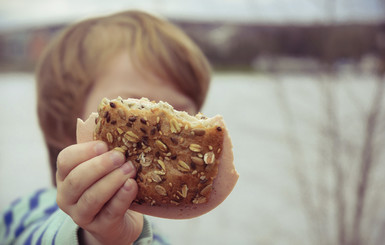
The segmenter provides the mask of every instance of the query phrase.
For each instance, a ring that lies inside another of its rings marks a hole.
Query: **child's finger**
[[[58,202],[60,197],[64,199],[65,204],[71,205],[77,203],[79,198],[83,193],[86,190],[96,182],[108,174],[115,169],[119,167],[124,163],[125,159],[124,155],[120,152],[113,150],[99,156],[93,158],[79,165],[70,172],[64,180],[63,182],[58,183]]]
[[[136,181],[133,179],[127,179],[124,184],[116,193],[102,210],[98,216],[98,219],[106,219],[111,221],[121,218],[129,208],[132,202],[135,198],[137,194],[138,188]]]
[[[135,168],[131,162],[127,162],[118,169],[116,169],[98,181],[84,192],[80,198],[75,206],[76,210],[75,216],[77,216],[79,220],[80,225],[86,225],[92,222],[94,218],[99,212],[106,204],[117,192],[127,179],[135,176]]]
[[[104,153],[108,151],[108,147],[106,143],[101,141],[93,141],[89,142],[79,144],[72,145],[62,150],[59,154],[57,160],[57,175],[58,181],[62,181],[71,171],[73,169],[79,164]]]

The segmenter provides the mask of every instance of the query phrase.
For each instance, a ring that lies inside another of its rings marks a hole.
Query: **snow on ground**
[[[310,153],[313,147],[312,140],[317,138],[317,131],[303,122],[316,121],[322,116],[319,107],[321,103],[319,80],[305,74],[288,74],[284,76],[274,76],[257,73],[216,73],[205,105],[202,112],[208,116],[223,115],[233,141],[236,168],[241,176],[233,192],[218,208],[207,214],[191,220],[170,220],[151,218],[174,244],[307,244],[307,225],[300,208],[297,187],[292,174],[292,164],[290,152],[285,141],[285,134],[288,127],[285,123],[282,108],[281,92],[284,92],[298,121],[304,121],[296,128],[300,138],[305,140]],[[49,186],[50,180],[46,152],[37,122],[35,103],[36,99],[33,74],[0,74],[0,209],[2,209],[18,196],[24,195],[36,189]],[[344,94],[346,90],[354,91],[356,103],[365,106],[373,91],[370,75],[357,76],[349,74],[338,77],[338,93]],[[341,110],[348,114],[357,107],[348,101],[341,103]]]

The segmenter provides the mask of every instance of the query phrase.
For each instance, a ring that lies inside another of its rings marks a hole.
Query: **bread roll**
[[[233,162],[232,144],[221,115],[209,119],[200,114],[192,117],[186,113],[174,110],[172,106],[165,102],[154,103],[145,98],[124,100],[120,98],[109,100],[104,98],[98,108],[98,113],[94,113],[84,122],[78,119],[77,136],[78,143],[94,140],[100,140],[105,141],[110,149],[114,149],[124,153],[128,161],[132,162],[137,170],[136,180],[138,185],[138,194],[130,209],[149,215],[165,218],[178,219],[185,219],[199,216],[215,208],[228,196],[236,184],[238,177]]]

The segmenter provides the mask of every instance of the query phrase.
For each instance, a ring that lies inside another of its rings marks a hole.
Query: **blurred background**
[[[385,97],[385,0],[209,0],[203,1],[151,0],[133,1],[113,0],[107,1],[43,0],[0,0],[0,209],[4,209],[14,199],[37,189],[50,187],[47,154],[37,121],[34,70],[39,55],[53,36],[67,25],[88,17],[129,9],[142,9],[167,18],[180,27],[200,46],[214,66],[213,82],[202,112],[208,116],[223,114],[233,141],[236,167],[241,176],[233,192],[225,202],[210,213],[195,219],[181,221],[152,218],[173,244],[337,244],[343,245],[384,244],[385,238],[385,158]]]

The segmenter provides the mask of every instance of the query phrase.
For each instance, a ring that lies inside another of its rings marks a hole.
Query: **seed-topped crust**
[[[155,103],[143,98],[139,100],[123,100],[119,98],[113,100],[103,99],[99,106],[94,135],[94,140],[102,140],[106,142],[110,149],[115,149],[124,153],[127,159],[132,161],[137,170],[136,180],[139,188],[135,202],[142,205],[149,205],[153,206],[168,205],[177,206],[183,204],[197,204],[206,203],[210,197],[213,181],[217,174],[220,155],[224,136],[218,125],[210,125],[202,114],[193,117],[184,112],[177,112],[168,104],[163,102]]]

